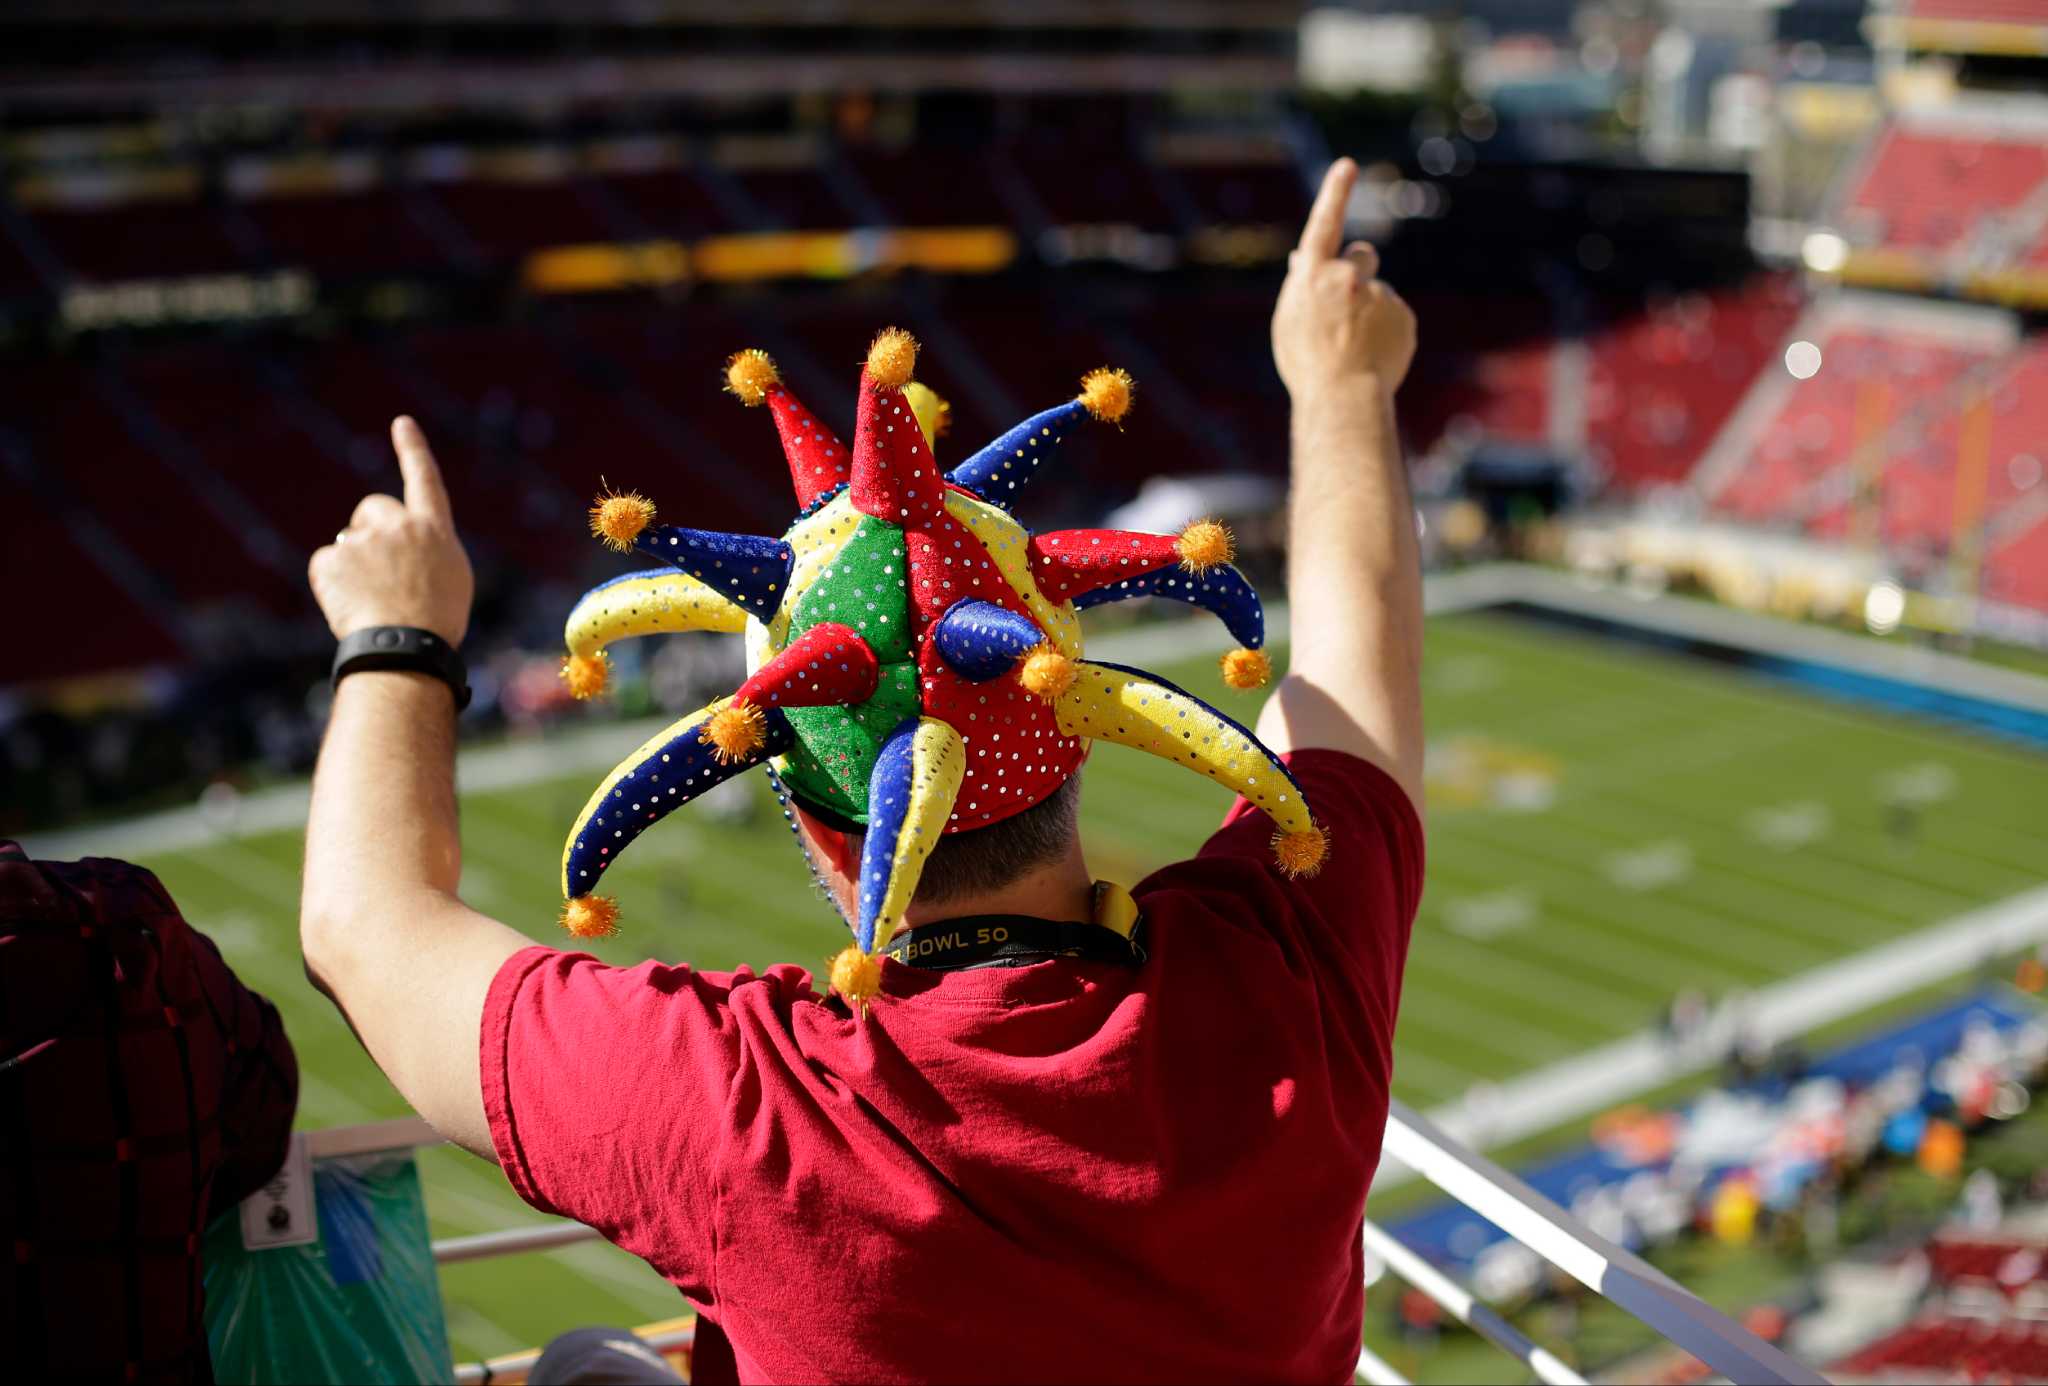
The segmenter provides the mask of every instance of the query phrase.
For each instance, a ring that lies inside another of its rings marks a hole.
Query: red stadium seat
[[[1796,283],[1790,276],[1765,274],[1735,289],[1682,295],[1653,301],[1645,311],[1631,303],[1616,322],[1593,333],[1589,342],[1586,413],[1589,450],[1605,471],[1609,485],[1623,489],[1684,480],[1761,370],[1771,363],[1802,302]]]
[[[2005,138],[1893,127],[1885,130],[1844,208],[1844,221],[1853,233],[1868,233],[1876,243],[1897,248],[1940,251],[1958,247],[1990,214],[2011,211],[2048,180],[2048,148],[2037,137]]]

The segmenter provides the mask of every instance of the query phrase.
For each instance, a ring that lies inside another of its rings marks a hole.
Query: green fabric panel
[[[787,708],[783,710],[796,734],[797,744],[782,766],[783,777],[791,789],[862,824],[867,822],[870,778],[879,746],[896,727],[919,712],[919,675],[916,663],[906,660],[882,665],[877,692],[866,702],[849,707]]]
[[[792,641],[816,624],[833,622],[845,625],[861,634],[882,664],[913,658],[907,578],[907,548],[903,530],[894,524],[865,515],[851,538],[798,599],[790,622],[788,639]]]
[[[779,768],[792,790],[856,821],[867,821],[869,779],[879,745],[903,720],[919,711],[919,682],[910,630],[906,540],[899,525],[864,515],[839,552],[797,598],[787,631],[790,642],[817,624],[835,622],[852,628],[866,640],[881,664],[876,695],[855,707],[785,708],[798,743]]]

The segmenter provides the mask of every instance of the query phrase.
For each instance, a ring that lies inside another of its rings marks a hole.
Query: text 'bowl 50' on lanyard
[[[1059,956],[1138,967],[1147,957],[1139,938],[1143,922],[1129,894],[1110,882],[1097,882],[1093,902],[1095,919],[1088,922],[1050,920],[1032,916],[1006,914],[966,916],[916,927],[897,935],[882,951],[905,965],[936,971],[1025,966]]]

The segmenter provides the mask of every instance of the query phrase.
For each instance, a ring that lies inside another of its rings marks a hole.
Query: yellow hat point
[[[749,703],[735,699],[721,708],[706,721],[700,733],[700,739],[712,746],[716,757],[722,764],[731,764],[749,757],[765,744],[765,720],[760,709]]]
[[[935,446],[937,440],[946,434],[951,424],[951,410],[948,402],[922,383],[913,380],[903,387],[905,397],[924,434],[928,446]]]
[[[905,330],[894,327],[884,329],[875,339],[869,350],[866,363],[866,374],[877,386],[900,387],[910,381],[915,367],[918,348],[915,339]]]
[[[1047,701],[1055,700],[1071,687],[1078,673],[1076,663],[1049,642],[1044,642],[1025,652],[1019,667],[1019,681],[1026,690]]]
[[[1312,825],[1308,829],[1292,832],[1277,832],[1272,839],[1272,846],[1277,863],[1284,874],[1291,878],[1312,876],[1320,869],[1326,857],[1328,842],[1322,830]]]
[[[1271,660],[1263,650],[1240,647],[1226,652],[1220,659],[1221,674],[1226,684],[1235,689],[1245,690],[1264,686],[1271,678]]]
[[[1234,542],[1230,532],[1223,524],[1209,520],[1201,520],[1188,525],[1180,535],[1177,546],[1183,565],[1191,572],[1199,574],[1212,567],[1231,562],[1234,557]]]
[[[624,493],[608,492],[598,498],[589,511],[591,533],[618,552],[630,552],[637,537],[655,519],[655,508],[652,502],[638,493],[630,491]]]
[[[561,926],[572,936],[581,939],[605,938],[617,932],[616,925],[619,907],[615,899],[597,895],[588,895],[567,900],[560,917]]]
[[[1122,369],[1103,367],[1090,372],[1082,379],[1082,390],[1077,400],[1097,419],[1112,423],[1119,423],[1129,411],[1135,391],[1135,383],[1130,375]]]
[[[862,952],[857,946],[849,945],[833,958],[830,965],[830,986],[850,1003],[860,1007],[880,992],[881,966],[879,958]]]
[[[756,348],[748,348],[734,354],[726,363],[726,389],[748,406],[759,406],[765,399],[768,389],[780,383],[778,367],[766,351]]]
[[[571,654],[565,657],[559,674],[572,696],[580,701],[599,696],[606,690],[609,674],[609,659],[602,650],[592,655]]]

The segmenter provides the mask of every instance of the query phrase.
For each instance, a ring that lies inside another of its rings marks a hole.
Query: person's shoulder
[[[1418,807],[1394,777],[1380,766],[1353,753],[1330,748],[1310,747],[1289,752],[1281,758],[1308,798],[1312,812],[1322,815],[1363,807],[1421,826]]]
[[[1193,910],[1256,935],[1273,935],[1310,919],[1355,934],[1361,922],[1404,926],[1412,918],[1421,887],[1425,843],[1421,818],[1404,788],[1380,767],[1347,752],[1311,747],[1282,757],[1326,843],[1325,859],[1316,870],[1289,874],[1273,854],[1274,823],[1242,797],[1235,801],[1218,830],[1191,857],[1154,871],[1132,892],[1147,913],[1164,920]]]
[[[723,1016],[740,1010],[781,1015],[785,1021],[797,1007],[821,1002],[808,970],[792,964],[778,964],[757,972],[744,962],[730,971],[700,968],[691,963],[650,959],[627,965],[609,964],[589,953],[536,944],[512,955],[501,967],[492,990],[506,1006],[525,996],[555,1003],[580,997],[609,1008],[634,1009],[674,1004]]]
[[[29,857],[18,843],[0,841],[0,923],[33,921],[116,922],[183,928],[184,922],[169,894],[152,871],[132,862],[114,858],[87,857],[68,862],[41,861]]]

